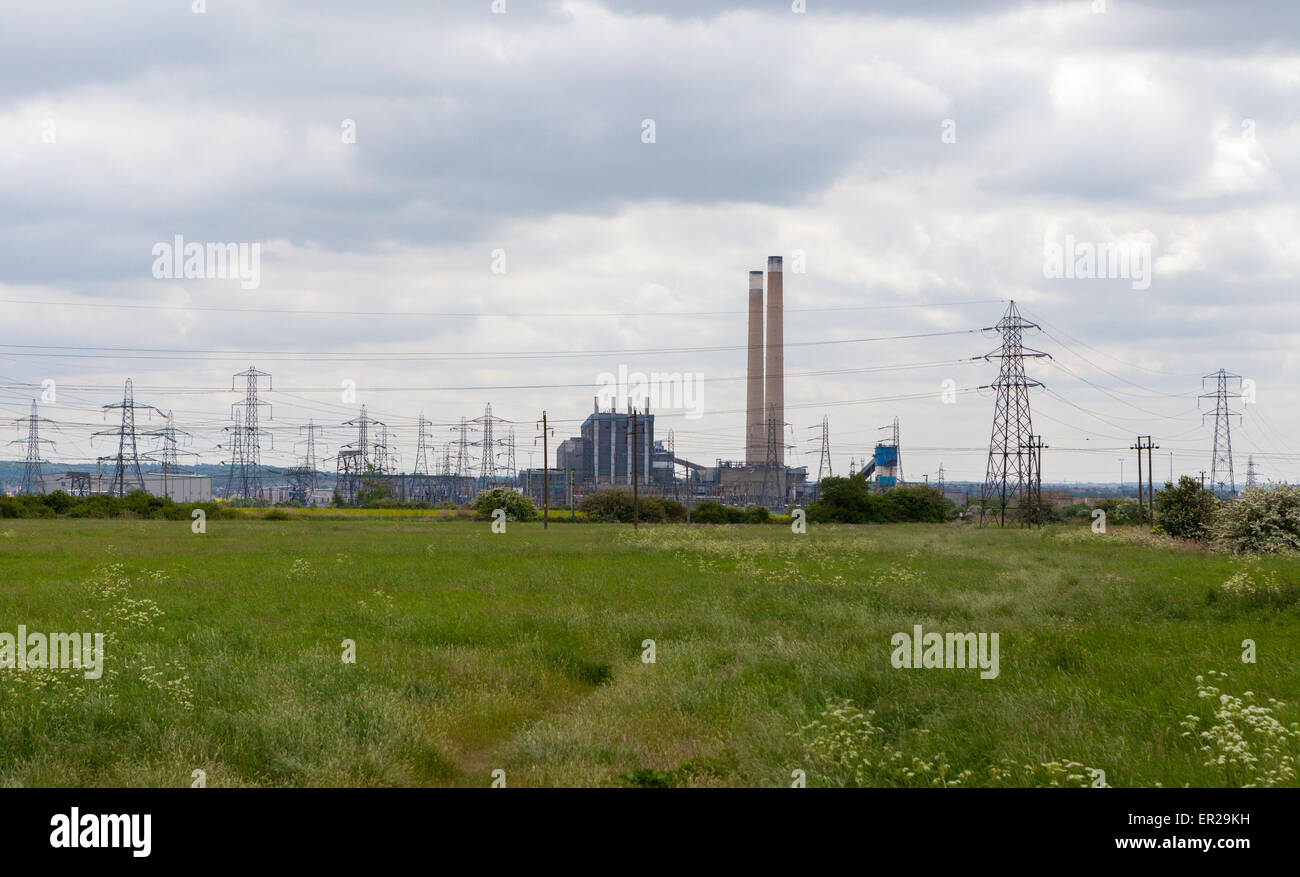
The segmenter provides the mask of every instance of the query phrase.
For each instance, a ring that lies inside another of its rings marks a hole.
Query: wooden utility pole
[[[1137,449],[1138,470],[1137,483],[1138,489],[1139,511],[1139,525],[1145,524],[1145,515],[1143,503],[1143,486],[1141,437],[1139,435],[1137,444],[1130,446],[1130,449]]]
[[[1031,442],[1034,482],[1035,523],[1041,527],[1042,523],[1042,468],[1042,451],[1048,447],[1043,441],[1042,436],[1031,436]]]
[[[1130,447],[1137,451],[1138,461],[1138,491],[1140,524],[1145,524],[1147,516],[1143,504],[1143,474],[1142,451],[1147,451],[1146,480],[1146,500],[1150,508],[1151,523],[1154,524],[1154,518],[1153,467],[1152,450],[1160,447],[1153,444],[1152,437],[1148,436],[1138,436],[1135,444]]]
[[[1148,500],[1150,505],[1151,515],[1151,521],[1154,526],[1155,523],[1154,497],[1153,486],[1153,470],[1152,451],[1160,447],[1153,445],[1151,436],[1146,436],[1148,489]]]
[[[543,522],[544,530],[549,528],[549,474],[548,427],[547,414],[544,410],[541,423],[542,427],[543,457]]]
[[[631,450],[633,457],[632,462],[633,500],[633,519],[634,529],[638,529],[639,513],[639,481],[638,466],[639,450],[637,442],[637,413],[634,407],[631,414],[632,445]]]
[[[568,471],[569,475],[568,488],[568,494],[570,509],[570,518],[572,522],[575,518],[574,491],[574,471],[571,467]]]

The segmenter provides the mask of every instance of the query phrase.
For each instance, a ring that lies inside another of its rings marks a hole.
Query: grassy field
[[[1084,526],[1033,531],[976,529],[962,525],[814,526],[803,536],[781,526],[713,527],[558,524],[514,524],[494,535],[486,523],[367,517],[344,520],[214,520],[197,536],[186,521],[10,520],[0,522],[0,631],[107,631],[105,678],[85,681],[80,672],[0,669],[0,785],[188,785],[199,768],[210,785],[487,785],[503,769],[509,785],[789,785],[799,769],[810,784],[1075,784],[1094,767],[1114,786],[1245,784],[1264,776],[1288,785],[1300,680],[1300,610],[1293,602],[1223,587],[1245,562],[1125,533],[1094,535]],[[927,631],[999,633],[1001,674],[990,680],[972,670],[894,669],[889,639],[917,624]],[[1260,763],[1213,766],[1180,724],[1192,713],[1212,725],[1218,697],[1197,697],[1197,675],[1235,696],[1247,692],[1285,723],[1280,733],[1247,709],[1235,721]],[[1297,582],[1300,559],[1261,560],[1252,574],[1257,582]],[[828,704],[845,700],[872,716],[864,720],[842,710],[820,720]],[[1256,642],[1257,663],[1242,663],[1245,639]],[[344,639],[355,641],[355,664],[342,661]],[[642,661],[644,640],[654,640],[655,663]]]

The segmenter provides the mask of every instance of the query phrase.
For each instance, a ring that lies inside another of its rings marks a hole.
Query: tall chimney
[[[783,279],[782,256],[770,256],[767,262],[767,303],[765,397],[766,415],[764,419],[763,456],[762,461],[766,462],[767,420],[774,420],[777,440],[776,457],[779,465],[784,466],[784,382],[783,359]]]
[[[763,463],[765,450],[764,385],[764,358],[763,271],[751,271],[749,275],[748,354],[746,403],[746,464],[751,466]]]

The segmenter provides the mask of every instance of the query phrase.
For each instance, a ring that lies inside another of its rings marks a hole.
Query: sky
[[[991,330],[1011,300],[1042,330],[1027,330],[1024,343],[1047,355],[1027,361],[1035,431],[1045,440],[1044,480],[1115,481],[1135,478],[1135,436],[1154,437],[1157,477],[1211,469],[1213,424],[1201,377],[1225,368],[1245,382],[1231,425],[1237,486],[1252,454],[1261,480],[1300,479],[1296,279],[1300,266],[1300,8],[1288,2],[987,2],[497,2],[143,2],[24,4],[7,11],[0,46],[0,418],[21,418],[38,399],[47,460],[76,463],[116,452],[116,439],[90,433],[115,427],[127,377],[138,401],[170,412],[199,460],[220,463],[233,402],[232,375],[252,365],[265,372],[263,463],[294,464],[308,418],[318,425],[320,466],[346,441],[360,406],[387,425],[402,468],[414,467],[420,413],[436,458],[459,420],[492,411],[515,430],[518,465],[540,465],[543,410],[558,440],[577,433],[605,372],[700,374],[698,412],[657,407],[656,438],[673,431],[677,455],[704,464],[743,457],[747,273],[784,257],[787,459],[818,469],[822,417],[828,418],[833,470],[842,475],[899,419],[905,479],[984,480],[999,336]],[[158,270],[157,246],[182,241],[258,245],[257,277],[170,277]],[[1050,267],[1067,246],[1070,265],[1090,247],[1125,258],[1091,271]],[[139,411],[140,430],[157,430],[162,416]]]

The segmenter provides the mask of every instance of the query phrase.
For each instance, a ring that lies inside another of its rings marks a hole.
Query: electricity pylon
[[[1030,450],[1034,436],[1030,407],[1029,389],[1043,385],[1026,377],[1023,359],[1046,357],[1050,354],[1023,347],[1022,336],[1026,329],[1041,329],[1038,325],[1022,318],[1012,300],[1001,320],[985,331],[998,331],[1002,337],[1000,349],[985,355],[984,360],[1001,359],[999,376],[990,387],[995,390],[996,400],[985,480],[981,495],[981,524],[988,501],[996,496],[1000,501],[1000,525],[1005,525],[1007,507],[1026,491],[1031,473]]]
[[[125,383],[123,400],[119,403],[113,403],[102,406],[105,411],[121,409],[121,424],[113,429],[99,431],[93,434],[92,438],[104,435],[119,437],[119,445],[116,455],[98,458],[102,462],[108,460],[114,461],[114,468],[107,493],[121,498],[132,489],[144,490],[145,486],[140,467],[138,451],[138,437],[135,425],[135,410],[144,410],[149,417],[154,412],[163,413],[154,406],[135,403],[133,396],[133,381],[128,378]]]
[[[1230,417],[1235,416],[1241,418],[1241,414],[1230,407],[1230,400],[1240,398],[1241,376],[1221,370],[1203,377],[1203,389],[1206,381],[1214,379],[1216,386],[1214,393],[1203,393],[1199,399],[1213,398],[1215,402],[1214,416],[1215,426],[1211,472],[1211,487],[1220,497],[1230,498],[1235,492],[1230,426]],[[1232,391],[1230,384],[1236,382],[1237,392]]]
[[[26,451],[22,479],[19,491],[21,495],[44,494],[42,466],[43,462],[40,451],[42,443],[54,447],[54,441],[39,438],[39,423],[44,422],[53,424],[54,421],[38,416],[37,403],[33,399],[30,414],[26,417],[16,419],[16,424],[20,431],[25,424],[27,428],[27,437],[14,440],[8,444],[26,444]]]

